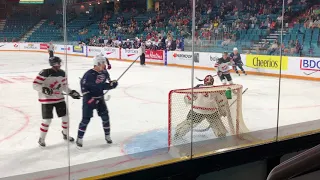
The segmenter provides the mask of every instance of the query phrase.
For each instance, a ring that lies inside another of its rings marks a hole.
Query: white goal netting
[[[179,89],[170,91],[169,96],[169,135],[168,140],[169,146],[191,143],[191,131],[193,131],[192,142],[218,138],[223,138],[227,136],[238,135],[250,132],[243,121],[242,112],[242,99],[243,87],[242,85],[234,84],[235,85],[219,86],[215,86],[196,88],[193,89],[193,99],[192,96],[192,89]]]

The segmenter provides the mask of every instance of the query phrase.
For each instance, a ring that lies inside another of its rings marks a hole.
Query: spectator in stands
[[[295,53],[299,54],[300,57],[302,54],[302,49],[303,49],[301,45],[298,40],[296,40],[295,45]]]
[[[290,40],[288,46],[290,49],[290,53],[293,54],[294,54],[296,49],[295,46],[296,46],[293,40]]]
[[[279,44],[277,40],[275,40],[268,49],[269,50],[267,50],[269,55],[271,55],[275,53],[279,48]]]

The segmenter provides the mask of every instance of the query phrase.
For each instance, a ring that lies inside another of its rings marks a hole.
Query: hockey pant
[[[140,57],[140,65],[145,65],[145,53],[142,53]]]
[[[226,74],[221,74],[219,77],[222,83],[225,84],[226,84],[226,81],[230,82],[229,83],[229,84],[233,84],[231,75],[230,74],[230,73]]]
[[[69,119],[67,116],[67,109],[65,101],[62,102],[50,104],[42,104],[42,117],[43,119],[40,128],[40,137],[44,139],[45,139],[47,133],[49,129],[49,127],[53,118],[53,111],[54,107],[56,111],[58,117],[62,119],[62,130],[64,134],[67,134],[68,124]]]
[[[53,57],[54,55],[53,51],[49,51],[49,57]]]
[[[239,74],[237,67],[244,73],[245,73],[245,71],[243,67],[243,64],[241,63],[236,63],[233,67],[236,73]]]
[[[227,133],[228,132],[225,127],[223,123],[220,118],[220,116],[218,112],[214,112],[213,114],[203,114],[197,113],[193,111],[193,118],[192,115],[192,110],[190,110],[187,116],[187,119],[177,125],[175,136],[177,138],[183,137],[184,136],[189,132],[190,132],[192,128],[197,126],[198,125],[204,120],[206,119],[208,123],[209,123],[212,130],[216,136],[217,137],[225,136]]]
[[[83,104],[82,119],[79,125],[78,134],[78,138],[82,139],[83,138],[86,131],[86,129],[90,121],[93,116],[93,112],[96,108],[98,114],[101,118],[102,120],[102,124],[105,135],[105,136],[110,135],[110,127],[109,114],[105,101],[103,97],[99,99],[95,99],[92,101],[91,102],[91,97],[85,96],[83,98]]]

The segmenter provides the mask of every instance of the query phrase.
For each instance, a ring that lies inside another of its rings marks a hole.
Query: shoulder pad
[[[39,74],[40,75],[44,77],[49,77],[50,73],[51,74],[50,70],[52,69],[44,69],[40,71]]]

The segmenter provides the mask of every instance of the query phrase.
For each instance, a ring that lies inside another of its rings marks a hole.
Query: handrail
[[[297,155],[283,162],[274,168],[272,170],[269,174],[267,180],[282,180],[291,178],[301,174],[308,171],[313,170],[316,168],[320,167],[320,145],[318,145]]]

